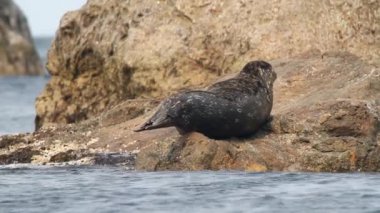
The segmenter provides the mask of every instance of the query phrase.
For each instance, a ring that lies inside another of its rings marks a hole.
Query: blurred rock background
[[[2,0],[0,3],[0,75],[39,75],[43,73],[42,65],[33,42],[26,17],[24,15],[17,5],[16,6],[12,0]]]

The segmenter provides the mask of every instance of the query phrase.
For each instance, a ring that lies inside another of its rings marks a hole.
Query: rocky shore
[[[0,75],[36,75],[43,74],[43,68],[40,59],[34,46],[26,17],[18,7],[12,0],[2,0],[0,4],[0,30],[1,34],[0,39]]]
[[[227,169],[253,171],[327,171],[331,172],[356,171],[380,171],[380,87],[380,74],[379,69],[367,64],[357,57],[348,53],[325,53],[313,52],[288,59],[271,61],[279,77],[274,89],[275,93],[275,101],[272,121],[253,137],[244,139],[212,140],[198,133],[180,136],[174,128],[169,128],[137,133],[131,130],[142,123],[158,103],[158,100],[142,99],[133,99],[125,101],[95,118],[76,124],[49,126],[31,134],[0,137],[0,163],[5,164],[11,163],[60,164],[88,165],[97,164],[125,165],[138,170],[198,170],[209,169],[214,170]]]
[[[61,21],[60,27],[49,53],[47,67],[53,77],[36,102],[38,132],[0,137],[0,164],[20,163],[94,165],[122,165],[139,170],[200,170],[293,171],[339,172],[350,171],[380,171],[380,78],[379,13],[380,4],[376,1],[361,2],[353,1],[272,1],[268,2],[254,1],[168,1],[121,2],[117,0],[104,1],[90,0],[80,10],[67,13]],[[278,75],[274,88],[273,120],[250,138],[234,138],[227,140],[212,140],[198,133],[180,135],[173,127],[137,133],[132,131],[147,118],[163,97],[183,88],[201,88],[218,79],[232,77],[247,61],[263,58],[271,63]]]

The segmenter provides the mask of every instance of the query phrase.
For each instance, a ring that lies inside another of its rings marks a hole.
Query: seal
[[[180,133],[185,133],[194,131],[202,133],[208,137],[217,139],[233,137],[245,137],[253,134],[269,119],[273,103],[273,85],[277,76],[271,65],[264,61],[252,61],[245,65],[241,71],[233,78],[213,84],[205,90],[200,90],[181,92],[169,97],[160,104],[157,111],[142,125],[134,131],[141,131],[167,127],[175,126]]]

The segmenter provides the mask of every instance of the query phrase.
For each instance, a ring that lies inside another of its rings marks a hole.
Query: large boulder
[[[108,110],[99,117],[76,124],[50,126],[31,134],[0,137],[0,164],[7,164],[16,162],[41,164],[108,165],[122,165],[139,170],[230,170],[263,171],[314,171],[335,172],[358,171],[380,171],[380,70],[352,54],[345,52],[326,52],[310,51],[294,57],[270,61],[279,76],[274,86],[274,99],[273,120],[250,138],[221,140],[212,140],[199,133],[180,135],[175,128],[167,128],[135,133],[131,131],[146,120],[158,104],[158,100],[136,99],[127,100]]]
[[[127,98],[144,97],[157,97],[166,95],[180,88],[193,86],[201,86],[217,77],[237,70],[248,61],[255,59],[264,59],[289,58],[311,49],[317,49],[323,53],[333,50],[348,51],[370,64],[378,64],[380,57],[380,1],[355,1],[317,0],[307,1],[289,0],[279,1],[275,0],[265,1],[256,0],[244,1],[225,0],[221,1],[212,1],[196,0],[192,1],[178,0],[161,1],[153,0],[139,1],[103,0],[89,0],[80,10],[67,13],[62,19],[54,41],[49,53],[47,66],[52,78],[36,102],[37,118],[37,127],[50,123],[72,123],[90,118],[98,115],[110,106],[114,105]],[[290,85],[300,83],[294,80]]]
[[[27,20],[20,9],[14,4],[12,0],[2,0],[0,3],[0,75],[34,75],[43,74],[43,69],[32,39],[28,26]]]

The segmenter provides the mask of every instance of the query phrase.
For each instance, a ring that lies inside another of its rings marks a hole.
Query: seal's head
[[[241,69],[240,75],[246,76],[257,79],[268,87],[268,89],[272,89],[273,88],[273,84],[277,77],[276,73],[273,70],[272,66],[268,63],[264,61],[252,61],[248,63],[247,63],[242,70]]]

